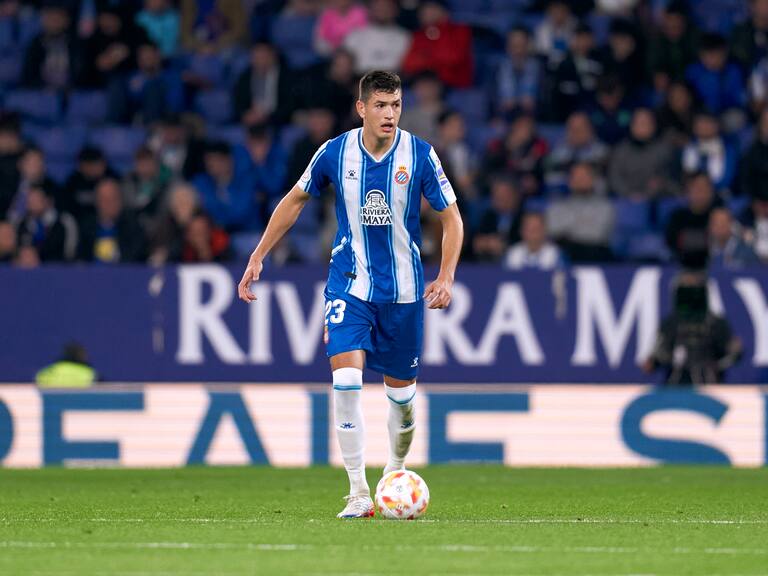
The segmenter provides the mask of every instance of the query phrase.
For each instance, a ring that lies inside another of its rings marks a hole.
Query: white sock
[[[404,462],[413,439],[415,428],[415,411],[414,400],[416,389],[416,383],[400,388],[384,385],[389,404],[388,428],[390,439],[390,448],[388,462],[384,470],[384,474],[404,468]]]
[[[333,375],[334,418],[337,437],[350,483],[350,495],[370,495],[370,490],[366,480],[364,457],[365,429],[361,403],[362,381],[362,370],[355,368],[348,367],[334,370]]]

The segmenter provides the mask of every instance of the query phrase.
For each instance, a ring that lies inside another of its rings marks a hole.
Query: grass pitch
[[[346,473],[336,469],[283,470],[264,468],[193,468],[173,470],[0,470],[0,574],[30,576],[107,574],[133,576],[277,574],[336,575],[410,574],[599,575],[768,574],[768,469],[742,470],[723,468],[666,468],[627,470],[543,469],[508,469],[492,466],[445,467],[418,469],[430,486],[432,501],[424,520],[405,522],[380,520],[340,521],[334,517],[343,505]],[[370,470],[369,478],[375,486],[380,470]]]

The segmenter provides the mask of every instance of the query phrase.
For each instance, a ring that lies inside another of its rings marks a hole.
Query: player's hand
[[[444,309],[450,304],[452,296],[452,286],[453,282],[439,277],[436,280],[429,284],[424,293],[424,297],[428,305],[428,309]]]
[[[251,283],[258,280],[263,267],[261,260],[250,259],[238,287],[238,295],[240,299],[248,303],[256,300],[257,299],[250,288]]]

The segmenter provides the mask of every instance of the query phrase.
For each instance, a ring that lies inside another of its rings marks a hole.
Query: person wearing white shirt
[[[369,22],[366,26],[354,30],[347,35],[344,42],[344,47],[354,55],[357,74],[363,74],[372,69],[395,71],[399,70],[404,56],[410,45],[410,33],[395,23],[398,15],[399,8],[395,0],[373,0],[370,5],[369,14]]]
[[[543,214],[536,212],[530,212],[524,215],[521,228],[521,234],[522,240],[508,249],[504,263],[506,268],[514,270],[535,269],[546,271],[553,270],[560,267],[564,264],[562,255],[559,248],[547,238],[545,219]]]

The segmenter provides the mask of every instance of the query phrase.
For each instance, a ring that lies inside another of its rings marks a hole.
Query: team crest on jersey
[[[373,189],[366,194],[365,203],[360,212],[362,224],[368,226],[376,226],[391,225],[392,221],[390,208],[387,204],[385,195],[382,191]]]
[[[405,166],[400,166],[394,177],[395,184],[404,185],[409,181],[409,175]]]

